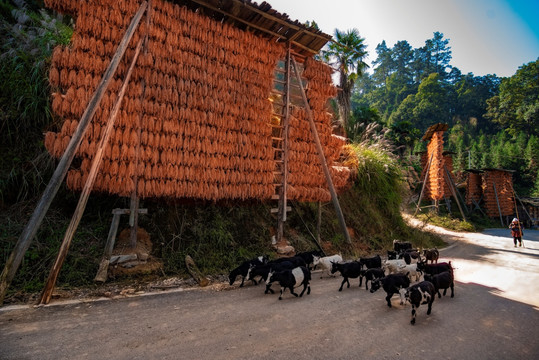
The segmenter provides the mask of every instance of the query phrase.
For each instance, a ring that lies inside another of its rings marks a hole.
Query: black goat
[[[392,307],[390,299],[395,294],[399,294],[401,298],[401,304],[405,303],[404,302],[404,298],[401,289],[407,289],[410,285],[410,280],[407,274],[402,274],[399,273],[395,274],[390,274],[385,277],[377,279],[373,281],[372,280],[370,292],[373,293],[379,289],[382,285],[387,294],[386,299],[388,307]]]
[[[412,306],[412,310],[411,325],[415,324],[416,316],[416,309],[422,304],[428,304],[427,316],[430,315],[432,310],[432,304],[435,298],[435,289],[433,284],[428,281],[423,281],[410,287],[406,289],[405,296],[406,300],[410,302]]]
[[[426,261],[422,262],[418,262],[417,265],[417,269],[423,272],[424,274],[435,275],[445,271],[453,272],[453,269],[450,261],[447,263],[445,262],[433,264],[429,264],[428,265]]]
[[[303,285],[303,289],[299,296],[301,298],[307,289],[307,294],[310,294],[310,286],[311,274],[309,270],[304,266],[300,266],[295,268],[291,270],[286,270],[279,272],[270,272],[268,279],[269,285],[276,281],[281,285],[281,289],[280,293],[279,300],[282,300],[282,296],[285,289],[289,289],[292,295],[298,297],[298,294],[294,293],[294,288]]]
[[[383,269],[379,268],[370,268],[372,269],[361,270],[359,286],[363,285],[362,284],[363,277],[365,277],[365,286],[367,291],[368,289],[368,281],[371,281],[371,285],[372,287],[372,282],[376,279],[377,279],[381,278],[385,276]]]
[[[306,267],[307,265],[305,261],[302,257],[298,256],[295,256],[291,257],[283,257],[272,260],[267,263],[274,264],[286,261],[292,262],[294,265],[298,266],[302,266]]]
[[[338,271],[340,272],[343,278],[339,291],[342,291],[344,283],[347,282],[347,288],[350,288],[349,278],[356,278],[360,277],[362,265],[358,261],[354,261],[347,263],[343,263],[331,262],[332,265],[331,274],[333,274]],[[361,287],[361,281],[359,285]]]
[[[407,249],[412,249],[412,245],[410,242],[395,240],[393,241],[394,251],[395,251],[399,254],[404,251],[409,250]]]
[[[236,279],[237,276],[242,276],[242,281],[239,287],[243,287],[245,279],[246,279],[251,265],[262,265],[268,263],[268,257],[264,255],[265,256],[260,256],[256,258],[242,262],[239,266],[231,271],[229,275],[229,284],[232,285]],[[258,281],[251,279],[256,285]]]
[[[444,290],[443,295],[445,296],[449,287],[451,290],[451,298],[455,297],[454,296],[454,277],[452,272],[448,271],[445,271],[435,275],[431,275],[427,274],[424,276],[425,280],[431,282],[434,286],[439,298],[441,298],[440,290],[442,289]]]
[[[374,268],[381,268],[382,264],[381,262],[381,258],[378,254],[374,256],[361,258],[359,259],[359,263],[361,267],[365,266],[367,269]]]

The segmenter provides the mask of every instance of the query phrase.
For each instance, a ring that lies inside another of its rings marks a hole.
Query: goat
[[[434,275],[438,274],[442,272],[447,271],[453,272],[453,267],[452,269],[451,261],[449,261],[449,263],[442,262],[442,263],[431,264],[427,264],[425,260],[425,262],[418,262],[417,265],[418,270],[422,270],[425,274]]]
[[[399,271],[399,267],[407,265],[405,261],[402,259],[396,259],[394,260],[386,260],[382,265],[382,267],[387,274],[398,273]]]
[[[347,282],[347,288],[350,288],[349,278],[356,278],[360,277],[362,265],[358,261],[354,261],[347,263],[343,263],[331,262],[332,266],[331,273],[333,274],[338,271],[340,272],[343,279],[339,291],[342,291],[344,283]],[[359,285],[361,287],[361,281]]]
[[[427,249],[423,250],[423,254],[426,259],[427,264],[430,259],[431,263],[432,264],[436,262],[437,264],[439,257],[439,252],[436,248],[432,249]]]
[[[430,315],[432,310],[432,304],[435,298],[435,289],[433,284],[428,281],[423,281],[408,288],[405,292],[405,299],[411,303],[412,309],[411,324],[414,325],[416,318],[416,309],[422,304],[428,304],[427,315]]]
[[[322,257],[323,255],[321,251],[309,251],[305,252],[301,252],[296,254],[297,257],[301,257],[305,262],[306,263],[306,267],[310,269],[315,266],[313,264],[314,260],[314,256]]]
[[[302,257],[298,256],[295,256],[291,257],[283,257],[272,260],[268,263],[273,263],[273,264],[281,262],[286,261],[292,262],[294,265],[299,266],[306,266],[307,265],[305,261]]]
[[[242,276],[242,281],[239,287],[243,287],[245,279],[246,279],[251,265],[262,265],[268,263],[268,258],[265,254],[264,256],[260,256],[256,258],[242,262],[239,266],[231,271],[229,275],[229,283],[231,286],[234,282],[237,276]],[[256,280],[250,279],[256,284],[254,285],[258,284]]]
[[[418,262],[421,261],[421,257],[420,252],[412,250],[408,250],[410,251],[405,251],[400,254],[399,254],[398,258],[400,259],[404,259],[407,265]]]
[[[335,276],[330,273],[331,271],[332,266],[331,262],[343,262],[342,256],[338,255],[333,255],[331,256],[322,257],[314,256],[314,260],[313,263],[315,266],[319,264],[320,264],[322,268],[322,272],[321,277],[321,279],[323,274],[325,271],[328,275]]]
[[[407,250],[408,249],[412,249],[412,244],[409,242],[402,241],[398,240],[393,240],[394,251],[395,251],[398,253],[400,253]]]
[[[409,265],[400,266],[399,268],[399,272],[402,273],[408,274],[408,276],[411,282],[415,282],[420,281],[421,275],[422,275],[422,271],[417,269],[417,264],[411,264]]]
[[[255,277],[260,276],[262,281],[267,281],[268,275],[272,269],[275,271],[280,271],[288,269],[292,269],[297,266],[289,261],[280,261],[282,262],[274,263],[271,262],[266,264],[260,265],[252,264],[245,279],[253,281]],[[266,288],[265,293],[268,293],[268,291],[273,292],[271,289]]]
[[[400,300],[401,305],[404,304],[404,299],[403,295],[399,290],[407,288],[410,286],[410,280],[406,274],[391,274],[373,281],[372,280],[370,292],[373,293],[379,289],[382,286],[388,296],[386,296],[387,306],[392,307],[390,299],[395,294],[399,294],[401,299]]]
[[[372,282],[376,279],[378,279],[384,277],[385,275],[384,271],[380,268],[372,268],[370,269],[362,270],[361,269],[359,286],[363,285],[362,284],[363,277],[365,277],[365,286],[367,291],[368,289],[368,281],[371,281],[371,285],[372,287]]]
[[[439,298],[441,298],[440,289],[444,289],[443,295],[445,296],[449,287],[451,290],[451,298],[455,297],[454,296],[454,277],[452,272],[448,271],[445,271],[435,275],[431,275],[427,274],[425,276],[425,280],[431,282],[434,286]]]
[[[388,250],[387,252],[387,256],[388,260],[392,260],[397,259],[397,255],[398,255],[396,251],[392,250]]]
[[[382,265],[381,259],[379,255],[374,255],[376,256],[361,258],[359,259],[359,263],[363,268],[363,264],[367,269],[374,268],[380,268]]]
[[[285,289],[288,288],[293,296],[298,297],[298,294],[294,293],[294,288],[303,285],[303,289],[299,296],[301,298],[307,289],[307,294],[310,294],[310,287],[311,273],[307,268],[303,266],[299,266],[291,270],[286,270],[279,272],[271,272],[268,276],[268,281],[270,286],[275,281],[279,282],[281,288],[280,293],[279,300],[282,300],[282,296]]]

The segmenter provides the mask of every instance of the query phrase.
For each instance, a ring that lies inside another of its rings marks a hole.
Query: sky
[[[433,33],[437,31],[442,33],[445,39],[449,39],[452,55],[451,65],[459,68],[463,74],[472,73],[477,76],[492,74],[502,77],[513,76],[520,66],[539,59],[539,0],[330,0],[266,0],[276,11],[288,14],[291,20],[297,20],[302,23],[314,20],[323,32],[333,35],[335,29],[345,31],[356,27],[368,46],[369,56],[366,62],[370,65],[376,57],[375,47],[385,39],[387,47],[393,47],[396,42],[406,40],[414,49],[424,46],[426,40],[433,38]]]

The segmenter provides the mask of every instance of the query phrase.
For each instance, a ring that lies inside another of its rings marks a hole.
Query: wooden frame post
[[[501,223],[502,227],[505,226],[502,216],[501,209],[499,202],[499,201],[495,184],[494,180],[493,182],[493,185],[495,196],[496,201],[499,213]]]
[[[345,240],[351,245],[351,241],[344,218],[338,199],[331,177],[320,141],[310,106],[309,105],[303,85],[297,64],[293,56],[291,58],[299,85],[306,112],[310,125],[313,137],[318,153],[322,169],[326,179],[333,203]]]
[[[427,180],[429,173],[431,164],[433,157],[434,153],[433,155],[432,153],[428,163],[424,178],[422,187],[415,212],[414,211],[414,216],[416,215],[420,207],[421,202],[425,187],[426,187]]]
[[[140,6],[116,51],[95,92],[88,104],[88,106],[83,114],[75,131],[51,178],[30,219],[19,238],[10,256],[7,261],[0,277],[0,305],[2,305],[7,289],[11,283],[20,264],[23,258],[38,230],[51,204],[67,173],[88,126],[95,113],[108,86],[124,54],[138,24],[147,7],[147,2],[143,2]]]
[[[130,66],[118,95],[117,101],[112,111],[108,120],[103,134],[92,162],[91,168],[86,182],[83,189],[73,216],[65,235],[55,262],[52,268],[46,283],[39,304],[49,304],[56,281],[68,251],[71,242],[81,219],[98,172],[101,163],[104,150],[107,145],[124,96],[134,67],[142,46],[142,38],[136,48],[135,53]]]
[[[453,184],[451,180],[450,173],[446,167],[444,166],[445,173],[446,177],[446,181],[449,188],[452,193],[453,197],[454,197],[459,209],[464,221],[467,221],[467,219],[462,208],[458,197],[457,196],[457,189],[453,187]]]
[[[284,91],[285,95],[284,104],[284,113],[281,119],[282,152],[281,179],[282,183],[279,189],[279,200],[277,214],[277,225],[276,240],[278,244],[281,241],[284,235],[284,223],[287,217],[287,208],[288,158],[288,130],[290,111],[290,60],[291,56],[290,43],[289,45],[286,56],[285,67],[285,77],[286,75]]]

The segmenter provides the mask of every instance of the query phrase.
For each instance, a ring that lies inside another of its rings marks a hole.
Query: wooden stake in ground
[[[333,203],[345,240],[350,244],[351,244],[350,236],[348,232],[342,211],[338,199],[331,177],[320,141],[310,106],[309,106],[296,61],[293,56],[291,57],[297,79],[305,107],[306,112],[310,125],[312,134],[314,139],[322,169],[326,179]]]
[[[94,115],[109,84],[112,79],[139,22],[147,7],[147,3],[143,2],[132,21],[118,48],[96,90],[80,120],[79,124],[72,137],[61,159],[33,213],[30,219],[19,238],[10,256],[7,261],[0,277],[0,305],[2,305],[7,289],[11,283],[20,264],[23,258],[38,230],[53,200],[67,173],[88,126]]]
[[[503,221],[501,209],[499,202],[499,200],[496,188],[495,182],[493,180],[493,185],[495,196],[496,201],[500,218],[501,224],[503,228],[505,226]]]
[[[92,162],[91,168],[73,216],[65,235],[55,262],[51,270],[40,300],[40,304],[49,304],[57,278],[66,256],[75,232],[80,222],[99,169],[101,163],[104,150],[107,145],[118,113],[134,67],[142,46],[142,38],[138,44],[131,64],[118,95],[118,99],[112,111]]]

